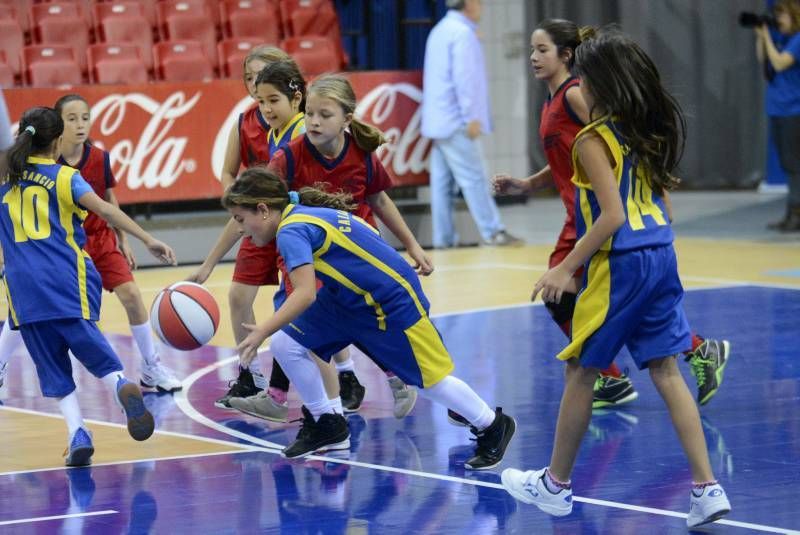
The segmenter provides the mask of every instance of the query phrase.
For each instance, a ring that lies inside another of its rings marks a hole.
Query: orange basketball
[[[220,314],[218,305],[210,292],[201,285],[190,282],[183,281],[174,284],[162,290],[156,297],[151,307],[150,318],[152,327],[159,337],[165,344],[180,350],[190,350],[198,348],[209,342],[214,335],[218,327]]]

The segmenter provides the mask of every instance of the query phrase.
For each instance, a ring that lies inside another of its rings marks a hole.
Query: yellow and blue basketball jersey
[[[277,233],[277,245],[289,272],[303,265],[312,264],[316,275],[323,283],[313,304],[282,331],[326,361],[334,354],[352,344],[401,378],[407,384],[428,388],[449,374],[454,366],[440,335],[428,317],[429,303],[422,290],[417,274],[404,258],[380,238],[378,231],[363,220],[350,213],[331,209],[288,205]]]
[[[352,316],[374,324],[383,331],[389,328],[406,328],[428,313],[429,303],[423,292],[416,273],[406,260],[381,238],[378,231],[363,220],[348,212],[324,208],[288,205],[276,236],[278,250],[286,262],[287,273],[304,264],[313,264],[317,276],[323,283],[317,299],[333,299]]]
[[[627,220],[600,249],[606,251],[623,251],[670,244],[674,241],[674,235],[668,220],[666,208],[662,197],[653,191],[641,166],[636,167],[630,153],[630,149],[615,127],[613,121],[599,121],[589,124],[578,133],[577,140],[583,135],[592,132],[598,135],[603,139],[613,159],[613,167]],[[594,193],[589,179],[580,163],[575,144],[572,153],[574,173],[572,180],[578,187],[576,193],[576,222],[578,239],[585,235],[600,215],[600,205]]]
[[[81,196],[93,190],[74,168],[60,165],[49,159],[30,157],[28,168],[18,186],[12,188],[8,182],[1,185],[0,238],[5,260],[7,295],[12,326],[55,319],[76,318],[97,321],[99,314],[101,289],[100,277],[87,253],[83,249],[86,239],[82,223],[88,213],[76,203]]]
[[[682,307],[683,289],[678,275],[677,262],[672,244],[674,238],[662,198],[653,192],[642,169],[635,169],[633,156],[612,122],[597,121],[584,128],[578,136],[594,131],[603,139],[613,160],[613,167],[627,220],[586,263],[582,287],[578,295],[571,323],[570,343],[556,357],[562,360],[578,358],[582,366],[603,369],[609,366],[622,347],[626,345],[639,369],[647,367],[649,361],[677,354],[690,348],[691,338],[689,327]],[[573,148],[574,182],[578,187],[576,194],[576,214],[578,237],[584,236],[600,215],[600,207],[589,180],[577,157],[577,151]]]
[[[271,128],[267,134],[268,140],[269,155],[270,160],[278,150],[286,146],[292,140],[305,133],[304,113],[300,112],[293,117],[284,127],[281,131],[277,132]]]

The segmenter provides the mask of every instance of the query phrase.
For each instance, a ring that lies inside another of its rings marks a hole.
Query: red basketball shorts
[[[104,289],[110,292],[122,284],[134,281],[131,270],[123,254],[118,250],[116,233],[108,226],[87,236],[86,249],[101,277],[102,285]]]
[[[277,248],[274,240],[263,247],[256,246],[249,237],[244,237],[236,258],[234,273],[232,280],[238,283],[256,286],[273,285],[278,285]]]

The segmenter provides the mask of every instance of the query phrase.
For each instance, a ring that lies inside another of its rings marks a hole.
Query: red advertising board
[[[93,123],[90,135],[94,143],[110,152],[112,168],[119,183],[115,191],[120,203],[158,202],[202,199],[219,197],[221,193],[219,178],[228,136],[240,113],[253,104],[239,80],[217,80],[210,82],[182,83],[159,83],[124,86],[78,86],[67,89],[47,88],[4,89],[4,94],[14,126],[25,109],[36,106],[52,106],[59,97],[68,93],[79,93],[90,103]],[[352,73],[348,75],[360,100],[355,115],[383,130],[389,142],[377,150],[378,154],[397,185],[419,185],[428,183],[427,164],[430,142],[420,136],[421,72],[379,71],[366,73]]]

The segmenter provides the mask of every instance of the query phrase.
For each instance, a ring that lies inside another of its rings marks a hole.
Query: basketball
[[[150,317],[152,328],[164,343],[179,350],[191,350],[196,349],[209,342],[214,335],[218,327],[220,314],[218,305],[210,292],[201,285],[191,282],[181,281],[170,286],[159,292],[151,306]]]

